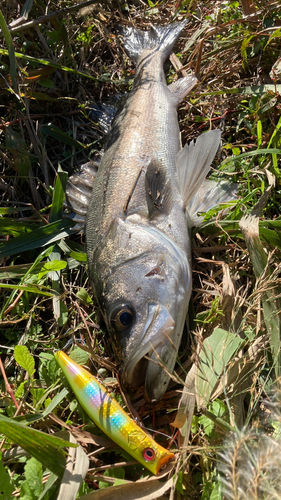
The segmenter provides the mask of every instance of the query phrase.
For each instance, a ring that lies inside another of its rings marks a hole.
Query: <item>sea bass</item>
[[[145,395],[151,402],[160,401],[167,388],[176,360],[186,318],[191,292],[191,264],[189,228],[196,223],[196,213],[227,198],[225,190],[205,179],[220,142],[220,132],[215,130],[200,136],[196,142],[181,148],[177,111],[178,104],[198,81],[194,76],[182,78],[168,86],[165,79],[163,64],[187,22],[183,22],[160,27],[152,26],[150,30],[145,32],[132,28],[124,28],[122,32],[124,47],[136,66],[134,83],[123,108],[115,118],[108,138],[104,154],[96,175],[87,214],[86,235],[89,276],[111,337],[124,383],[133,388],[145,382]]]

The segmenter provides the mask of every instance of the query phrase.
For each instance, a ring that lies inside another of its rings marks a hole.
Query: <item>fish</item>
[[[86,200],[82,197],[83,210],[86,215],[86,242],[89,278],[106,324],[124,385],[132,388],[144,384],[145,398],[152,403],[160,401],[166,391],[175,366],[188,310],[192,287],[190,228],[201,220],[197,212],[205,212],[215,204],[233,199],[233,187],[205,179],[219,147],[221,134],[220,130],[210,130],[182,148],[181,144],[177,110],[179,104],[198,81],[194,75],[181,78],[167,86],[163,65],[187,23],[183,21],[164,26],[152,26],[148,32],[125,26],[119,31],[126,51],[136,66],[134,82],[122,108],[114,118],[101,162],[95,174],[92,192]]]
[[[62,350],[57,350],[54,354],[55,359],[62,370],[78,401],[94,423],[111,439],[149,470],[156,475],[174,458],[174,454],[160,445],[149,435],[132,419],[128,415],[97,379],[88,371],[75,362]]]

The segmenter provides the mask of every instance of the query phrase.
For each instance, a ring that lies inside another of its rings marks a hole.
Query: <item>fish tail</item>
[[[132,27],[120,27],[119,30],[126,51],[132,60],[136,63],[141,59],[144,51],[156,49],[158,51],[163,55],[163,59],[166,59],[170,53],[181,32],[187,24],[187,19],[179,23],[175,23],[164,26],[151,26],[150,31],[141,31]]]

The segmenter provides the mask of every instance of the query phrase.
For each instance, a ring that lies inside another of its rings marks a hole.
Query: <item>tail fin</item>
[[[132,60],[136,63],[142,56],[143,51],[148,50],[156,49],[162,53],[163,59],[167,58],[171,51],[173,46],[178,38],[181,32],[187,24],[187,19],[179,23],[175,23],[164,26],[151,26],[150,31],[143,31],[130,27],[120,27],[119,29],[120,33],[123,38],[123,43],[126,51]]]

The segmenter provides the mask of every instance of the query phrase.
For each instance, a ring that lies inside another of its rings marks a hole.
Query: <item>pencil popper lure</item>
[[[83,408],[96,425],[111,439],[126,451],[154,474],[158,474],[162,467],[174,458],[174,454],[164,448],[158,444],[143,430],[139,426],[135,421],[130,418],[117,402],[98,381],[93,375],[73,361],[63,351],[59,350],[54,353],[55,358],[63,372],[79,402]]]

